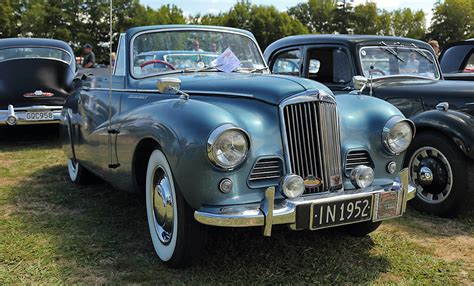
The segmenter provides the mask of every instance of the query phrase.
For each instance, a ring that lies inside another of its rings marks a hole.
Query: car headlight
[[[249,142],[247,134],[241,129],[237,128],[230,124],[225,124],[215,129],[210,135],[207,144],[207,151],[210,161],[217,166],[227,170],[230,170],[236,167],[244,161],[249,149]]]
[[[385,146],[390,153],[394,154],[398,154],[404,151],[408,148],[411,143],[414,136],[414,124],[410,121],[400,116],[395,116],[390,119],[385,126],[383,130],[382,137]]]

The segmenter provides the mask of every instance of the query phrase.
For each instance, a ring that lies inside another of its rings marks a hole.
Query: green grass
[[[205,253],[197,264],[184,270],[170,270],[161,264],[153,251],[146,224],[145,207],[140,196],[116,191],[100,180],[82,188],[69,183],[63,154],[56,136],[44,136],[44,129],[25,130],[8,132],[6,138],[0,139],[0,284],[35,283],[165,283],[212,284],[217,283],[256,284],[269,283],[372,284],[402,284],[443,285],[468,284],[474,282],[474,213],[465,214],[461,218],[450,220],[423,215],[411,209],[405,217],[385,223],[378,231],[365,238],[349,237],[335,230],[312,232],[293,232],[284,227],[275,227],[271,238],[262,237],[260,229],[209,229],[209,239]],[[48,132],[58,132],[53,127]]]

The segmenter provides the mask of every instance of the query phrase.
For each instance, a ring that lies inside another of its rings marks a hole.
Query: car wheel
[[[411,180],[417,187],[416,198],[410,202],[418,210],[440,216],[452,216],[458,214],[463,207],[467,204],[468,195],[466,166],[468,165],[465,157],[459,149],[452,143],[450,139],[441,134],[435,133],[423,133],[416,136],[413,143],[410,147],[405,158],[405,163],[408,167]]]
[[[361,237],[363,237],[373,232],[378,229],[382,222],[375,222],[367,221],[369,222],[364,222],[343,226],[343,231],[352,236]]]
[[[148,164],[146,178],[146,204],[148,224],[153,245],[156,253],[162,262],[171,267],[179,268],[190,265],[199,255],[203,247],[205,236],[204,226],[201,225],[194,220],[193,213],[184,200],[180,192],[175,186],[171,169],[164,154],[160,150],[155,150],[151,155]]]
[[[74,183],[79,184],[85,184],[89,183],[92,175],[91,175],[89,171],[84,168],[78,161],[74,161],[73,159],[68,159],[67,164],[69,176],[70,180]]]

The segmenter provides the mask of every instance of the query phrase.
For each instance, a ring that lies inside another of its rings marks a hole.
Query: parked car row
[[[269,46],[263,55],[253,35],[245,30],[210,26],[170,25],[132,28],[120,36],[115,67],[111,74],[82,75],[74,78],[75,68],[71,50],[64,42],[44,40],[0,40],[0,65],[10,66],[11,73],[1,69],[8,76],[0,78],[0,96],[7,99],[0,104],[0,124],[49,123],[60,120],[63,147],[71,181],[84,184],[91,175],[102,178],[118,189],[145,193],[148,224],[155,252],[164,263],[173,267],[188,265],[199,255],[206,238],[206,225],[222,227],[261,227],[264,236],[270,236],[274,225],[285,225],[294,230],[315,230],[337,226],[352,235],[363,236],[377,229],[382,221],[404,215],[408,200],[414,199],[415,207],[440,215],[452,214],[463,205],[472,189],[473,129],[472,86],[465,82],[444,81],[437,61],[428,45],[418,41],[400,38],[365,36],[299,36],[282,39]],[[194,48],[196,40],[203,47],[213,47],[208,51]],[[21,75],[25,82],[17,82]],[[55,106],[60,106],[58,116]]]

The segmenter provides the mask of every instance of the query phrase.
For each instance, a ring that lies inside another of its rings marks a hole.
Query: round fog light
[[[290,198],[294,198],[298,197],[302,195],[305,189],[304,181],[302,177],[299,176],[294,174],[291,174],[284,177],[281,185],[282,187],[283,193],[286,197]]]
[[[17,118],[14,116],[8,116],[7,120],[6,121],[8,125],[15,125],[17,122]]]
[[[388,163],[387,166],[387,172],[391,174],[395,173],[397,165],[396,162],[392,161]]]
[[[233,186],[233,183],[231,179],[227,178],[223,179],[222,179],[219,184],[219,190],[223,193],[228,193],[232,190]]]
[[[371,168],[367,166],[361,165],[354,168],[351,173],[351,181],[353,185],[359,188],[364,188],[368,187],[373,183],[374,179],[374,172],[372,168]]]

